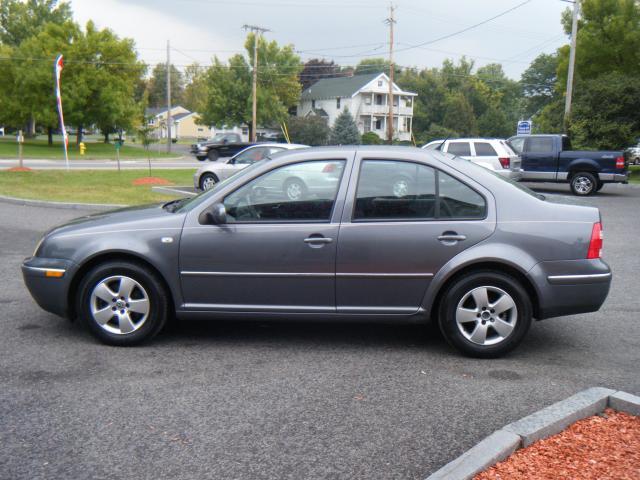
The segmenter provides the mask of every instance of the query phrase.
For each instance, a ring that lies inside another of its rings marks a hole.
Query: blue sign
[[[523,121],[519,121],[517,125],[517,135],[530,135],[532,130],[532,121],[528,120],[524,121],[523,119]]]

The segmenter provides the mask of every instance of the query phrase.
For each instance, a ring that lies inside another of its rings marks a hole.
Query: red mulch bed
[[[7,171],[12,172],[31,172],[32,170],[31,168],[25,167],[14,167],[7,169]]]
[[[141,185],[173,185],[173,183],[166,179],[157,177],[142,177],[132,181],[132,184],[136,186]]]
[[[602,414],[584,419],[573,424],[561,433],[534,443],[528,447],[517,451],[506,460],[477,475],[473,480],[515,480],[519,479],[536,480],[574,479],[587,480],[640,480],[640,417],[634,416],[608,409]]]

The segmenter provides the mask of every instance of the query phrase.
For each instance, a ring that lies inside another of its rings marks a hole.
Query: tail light
[[[503,169],[509,169],[510,167],[510,158],[508,157],[499,157],[499,161]]]
[[[616,169],[624,169],[625,167],[625,161],[624,156],[620,156],[616,158]]]
[[[324,173],[331,173],[335,171],[336,165],[332,163],[329,163],[325,165],[322,171]]]
[[[595,259],[600,258],[602,254],[603,242],[603,234],[602,227],[600,222],[594,224],[592,230],[591,237],[588,250],[587,259]]]

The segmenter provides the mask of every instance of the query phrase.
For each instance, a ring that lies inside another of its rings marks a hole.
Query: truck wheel
[[[219,157],[219,153],[218,151],[214,149],[215,150],[209,150],[207,154],[208,159],[211,161],[217,161]]]
[[[586,172],[579,172],[574,174],[571,178],[570,183],[571,190],[574,195],[581,196],[586,196],[591,195],[596,192],[598,181],[596,177],[592,173]]]

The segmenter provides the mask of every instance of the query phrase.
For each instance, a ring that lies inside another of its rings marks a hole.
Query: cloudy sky
[[[166,41],[170,40],[172,48],[172,62],[182,67],[197,61],[204,65],[210,64],[214,55],[224,59],[242,50],[245,33],[242,29],[243,24],[255,24],[270,29],[266,36],[283,44],[293,44],[303,60],[311,58],[327,58],[344,65],[353,65],[363,58],[388,55],[388,28],[383,20],[389,15],[389,2],[384,0],[101,0],[71,0],[76,19],[83,24],[91,19],[100,27],[109,27],[119,35],[133,38],[142,59],[153,64],[165,59]],[[463,55],[473,59],[477,66],[493,62],[502,63],[507,75],[516,79],[539,53],[552,52],[567,41],[560,24],[561,13],[569,4],[561,0],[396,0],[396,62],[401,66],[438,67],[445,58],[459,58]],[[513,11],[471,30],[443,39],[439,39],[484,21],[514,7]]]

